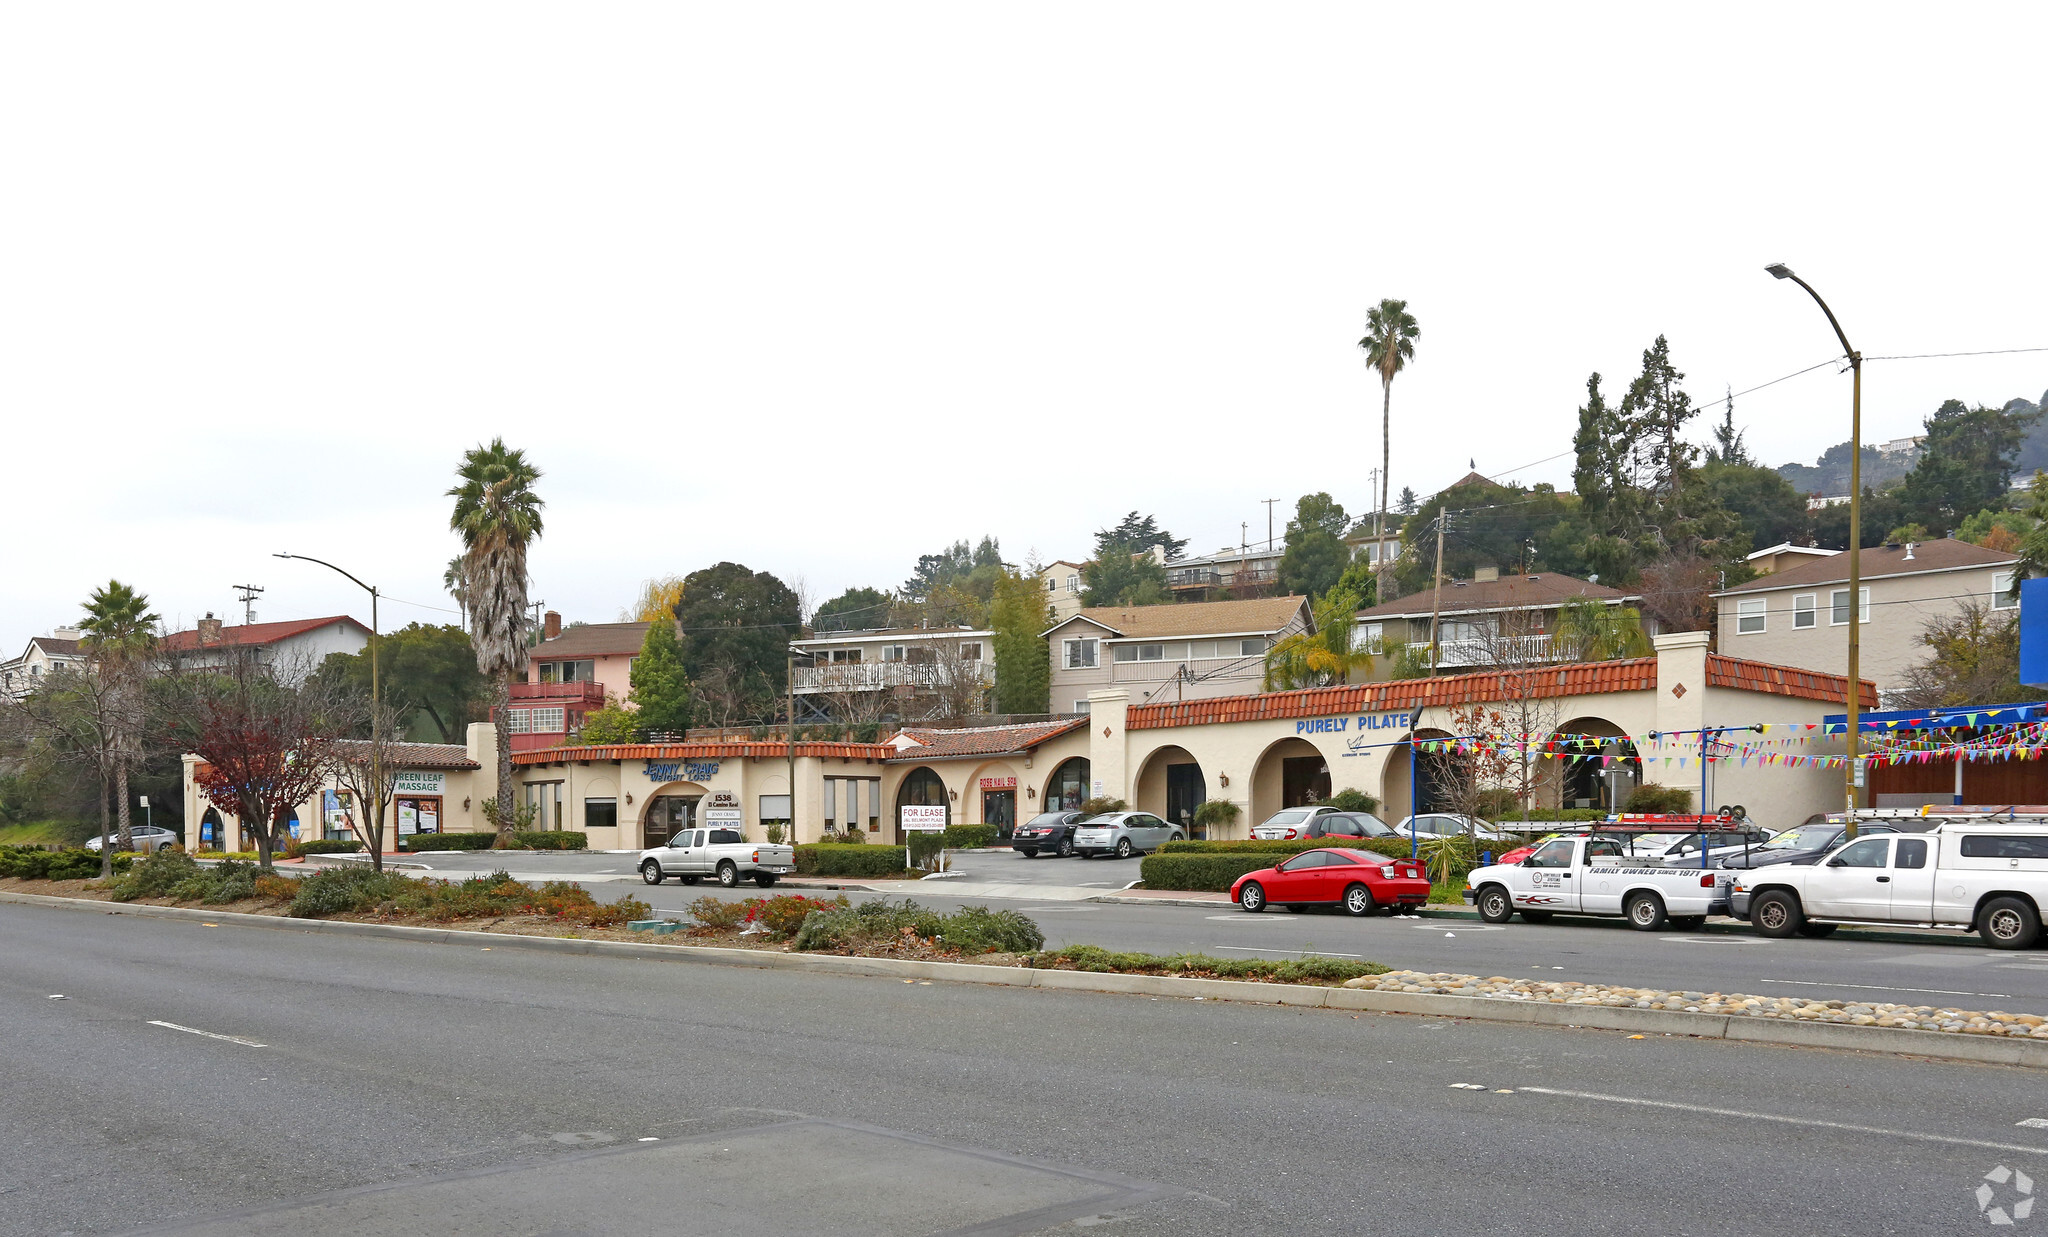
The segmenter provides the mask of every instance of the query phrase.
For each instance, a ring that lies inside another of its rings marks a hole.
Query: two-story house
[[[1185,602],[1215,599],[1227,589],[1234,598],[1260,597],[1279,591],[1279,565],[1284,555],[1284,547],[1253,548],[1225,547],[1212,554],[1178,559],[1166,564],[1168,588],[1177,601]]]
[[[1040,567],[1037,578],[1043,591],[1050,622],[1063,622],[1082,607],[1083,575],[1085,564],[1059,560]]]
[[[2017,612],[2019,601],[2008,596],[2017,556],[1952,539],[1865,549],[1860,554],[1860,600],[1854,608],[1849,597],[1846,553],[1781,568],[1753,582],[1715,594],[1719,614],[1718,649],[1724,654],[1837,674],[1846,673],[1848,627],[1852,608],[1860,610],[1860,673],[1884,694],[1905,688],[1909,672],[1930,656],[1919,639],[1930,623],[1953,616],[1972,603],[1992,612]]]
[[[1454,671],[1502,665],[1576,660],[1577,652],[1552,640],[1560,610],[1568,601],[1586,597],[1614,607],[1638,604],[1640,596],[1599,583],[1550,572],[1523,575],[1505,574],[1494,568],[1480,568],[1471,580],[1446,580],[1440,589],[1425,589],[1357,612],[1359,642],[1391,656],[1405,646],[1427,653],[1433,617],[1437,625],[1437,669]],[[1385,678],[1394,666],[1390,656],[1376,664],[1373,677]],[[1642,623],[1646,637],[1657,634],[1654,622],[1645,616]]]
[[[530,651],[526,681],[511,684],[506,715],[510,749],[517,751],[559,746],[579,727],[588,712],[603,707],[608,694],[624,701],[630,690],[631,664],[640,651],[650,624],[646,622],[580,624],[564,628],[559,613],[548,611],[543,618],[542,641]]]
[[[368,627],[348,615],[229,626],[210,613],[189,630],[170,633],[158,643],[158,656],[187,670],[218,669],[246,651],[281,680],[295,683],[315,671],[331,653],[359,654],[367,647],[372,633]]]
[[[1132,705],[1202,699],[1259,692],[1263,684],[1265,654],[1279,639],[1314,627],[1306,597],[1282,597],[1130,607],[1089,607],[1046,631],[1051,661],[1051,709],[1055,714],[1088,712],[1088,692],[1112,687],[1128,688]]]
[[[82,664],[86,658],[80,647],[80,630],[68,627],[56,627],[50,636],[33,637],[21,655],[0,664],[0,692],[13,699],[23,699],[36,689],[48,676],[63,668]]]
[[[832,632],[790,642],[797,655],[793,684],[799,718],[862,722],[892,719],[911,721],[987,713],[995,677],[992,630],[963,627],[925,628],[895,628]]]

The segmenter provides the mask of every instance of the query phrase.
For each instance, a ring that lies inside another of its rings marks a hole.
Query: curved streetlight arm
[[[375,596],[378,591],[374,586],[368,585],[352,574],[334,564],[308,556],[285,553],[275,553],[273,557],[313,562],[333,570],[349,579]]]
[[[1855,363],[1860,363],[1860,356],[1849,342],[1835,315],[1825,301],[1813,287],[1782,264],[1774,264],[1766,268],[1767,272],[1780,279],[1789,279],[1808,292],[1826,316],[1847,356]]]

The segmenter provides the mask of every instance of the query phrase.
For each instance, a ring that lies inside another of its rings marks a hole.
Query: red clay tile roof
[[[1842,704],[1846,703],[1846,676],[1780,666],[1710,652],[1706,660],[1707,685]],[[1875,708],[1879,702],[1877,690],[1873,681],[1863,680],[1861,693],[1862,707]]]
[[[1859,574],[1865,583],[1874,579],[1922,573],[2006,565],[2017,561],[2016,555],[1952,539],[1940,539],[1915,544],[1911,561],[1905,558],[1905,546],[1872,547],[1860,551]],[[1785,568],[1743,585],[1713,595],[1724,596],[1847,582],[1848,570],[1847,554],[1839,554]]]
[[[1442,614],[1448,615],[1509,609],[1556,608],[1572,597],[1586,597],[1617,603],[1637,596],[1605,585],[1556,573],[1544,572],[1528,576],[1503,575],[1495,581],[1447,583],[1441,591]],[[1427,617],[1434,611],[1435,591],[1427,589],[1362,610],[1357,615],[1363,621],[1399,617]]]
[[[219,640],[201,646],[197,629],[172,633],[165,637],[160,646],[164,651],[177,652],[238,645],[262,646],[312,631],[329,624],[345,624],[353,626],[367,638],[370,634],[368,628],[350,616],[340,615],[309,619],[222,627]]]
[[[514,765],[535,765],[571,761],[620,760],[676,760],[750,758],[788,759],[787,744],[780,740],[752,741],[565,746],[512,752]],[[799,741],[796,745],[796,756],[876,760],[895,755],[895,749],[885,744]]]
[[[564,629],[557,637],[544,641],[530,650],[529,659],[535,661],[638,654],[644,642],[645,634],[650,624],[645,622],[582,624]]]
[[[1088,724],[1088,717],[1013,726],[949,729],[905,728],[900,733],[918,741],[920,746],[906,748],[899,753],[891,749],[889,759],[895,762],[909,762],[1011,753],[1030,749]]]
[[[393,767],[402,769],[473,770],[480,768],[480,764],[470,759],[464,745],[402,742],[388,745]],[[368,743],[360,740],[343,740],[334,744],[344,756],[368,747]]]
[[[1231,697],[1129,708],[1125,724],[1128,730],[1381,711],[1495,701],[1508,694],[1522,695],[1520,684],[1504,689],[1501,681],[1529,676],[1537,681],[1531,694],[1537,697],[1575,696],[1612,692],[1654,690],[1658,679],[1655,657],[1604,662],[1571,664],[1525,671],[1479,673]]]

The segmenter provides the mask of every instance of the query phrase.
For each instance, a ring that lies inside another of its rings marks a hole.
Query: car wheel
[[[693,886],[699,883],[700,878],[696,875],[681,875],[677,878],[684,886]]]
[[[716,870],[717,881],[722,887],[731,888],[736,887],[739,882],[739,875],[735,864],[730,861],[721,861]]]
[[[1670,921],[1673,926],[1682,931],[1696,931],[1703,927],[1707,917],[1703,915],[1687,915],[1685,916],[1673,916]]]
[[[650,885],[660,885],[664,879],[664,875],[657,860],[649,859],[641,865],[641,873],[645,882]]]
[[[1799,931],[1801,935],[1811,938],[1824,938],[1832,935],[1840,925],[1829,923],[1814,923],[1809,921],[1801,925]]]
[[[1476,898],[1476,906],[1481,919],[1490,924],[1504,924],[1510,921],[1514,912],[1510,896],[1503,887],[1496,885],[1487,885],[1480,890]]]
[[[1075,851],[1071,838],[1062,838],[1056,847],[1056,856],[1064,858],[1072,857]]]
[[[1760,895],[1752,902],[1749,920],[1760,936],[1776,939],[1785,939],[1799,934],[1806,922],[1803,911],[1794,897],[1785,891],[1771,891]]]
[[[1022,849],[1018,852],[1024,859],[1034,859],[1037,855],[1036,849]]]
[[[2008,896],[1994,899],[1985,905],[1979,915],[1979,933],[1986,944],[1999,949],[2023,949],[2032,947],[2041,936],[2041,922],[2036,909],[2024,899]]]
[[[1542,910],[1523,910],[1518,913],[1525,922],[1533,924],[1541,924],[1550,922],[1555,912]]]
[[[1378,908],[1369,889],[1363,883],[1354,883],[1346,889],[1341,905],[1345,912],[1353,916],[1361,917],[1373,914]]]
[[[1184,840],[1183,835],[1177,831],[1171,834],[1168,840],[1172,842],[1179,842]]]
[[[1256,913],[1262,912],[1266,907],[1266,896],[1262,885],[1256,881],[1250,881],[1240,888],[1238,900],[1241,907],[1245,912]]]
[[[1661,899],[1651,893],[1638,893],[1630,898],[1626,904],[1625,915],[1631,927],[1641,931],[1656,931],[1666,926],[1668,917]]]
[[[1123,838],[1118,841],[1115,850],[1116,856],[1121,859],[1126,859],[1132,856],[1133,848],[1129,838]]]
[[[753,878],[757,886],[764,889],[772,888],[776,884],[778,879],[777,875],[768,873],[758,873]]]

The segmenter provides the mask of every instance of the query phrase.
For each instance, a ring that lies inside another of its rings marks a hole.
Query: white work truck
[[[707,876],[714,877],[722,887],[737,887],[742,877],[750,877],[762,888],[772,887],[780,877],[795,872],[794,849],[788,845],[747,843],[738,828],[699,828],[677,831],[666,845],[647,849],[640,854],[638,866],[646,884],[660,885],[667,876],[676,876],[687,886]]]
[[[1624,917],[1637,930],[1652,931],[1671,925],[1687,931],[1700,927],[1709,914],[1728,913],[1730,873],[1723,870],[1651,865],[1626,855],[1627,842],[1610,836],[1561,837],[1545,843],[1518,863],[1490,865],[1470,872],[1464,899],[1476,906],[1483,921],[1495,924],[1508,922],[1517,912],[1529,923],[1544,923],[1559,913]]]
[[[2042,909],[2048,906],[2048,817],[2026,821],[1991,818],[1942,821],[1924,833],[1872,835],[1850,840],[1810,866],[1781,865],[1733,873],[1732,913],[1749,919],[1760,935],[1769,937],[1826,936],[1842,923],[1975,930],[1989,947],[2024,950],[2042,941]]]

